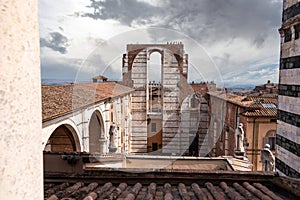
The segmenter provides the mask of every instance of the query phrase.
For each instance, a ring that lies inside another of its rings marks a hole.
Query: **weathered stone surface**
[[[0,146],[2,147],[0,158],[1,158],[0,173],[1,180],[0,199],[43,199],[43,192],[42,140],[41,131],[42,133],[41,98],[40,55],[38,17],[38,0],[33,0],[29,1],[23,0],[10,0],[8,1],[1,1],[0,6],[0,47],[1,51],[0,66],[1,70],[0,83],[0,106],[1,118],[0,122],[1,128]]]

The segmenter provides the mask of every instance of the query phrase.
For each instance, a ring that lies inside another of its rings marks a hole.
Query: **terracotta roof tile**
[[[276,117],[277,115],[278,101],[278,95],[274,94],[270,94],[247,96],[243,96],[232,94],[229,93],[225,95],[225,94],[219,91],[217,92],[209,92],[209,95],[225,100],[230,103],[232,103],[243,107],[247,110],[241,114],[247,117]]]
[[[263,109],[261,110],[247,111],[243,113],[244,116],[249,117],[277,117],[277,109]]]
[[[100,83],[84,83],[67,85],[55,86],[42,86],[42,113],[43,121],[52,118],[75,110],[83,107],[106,99],[111,98],[129,93],[134,90],[130,88],[122,85],[115,82],[102,82]]]
[[[183,179],[179,184],[174,184],[168,183],[168,180],[164,183],[151,182],[150,184],[142,184],[138,182],[131,184],[124,182],[118,184],[114,184],[110,182],[103,184],[97,183],[97,179],[92,182],[85,183],[79,182],[74,184],[66,182],[57,184],[49,183],[45,183],[45,192],[44,190],[45,199],[82,199],[86,200],[95,199],[170,199],[215,199],[219,200],[232,199],[282,199],[282,194],[278,193],[279,191],[274,190],[274,186],[264,185],[262,183],[236,182],[233,181],[232,183],[220,180],[218,183],[213,183],[208,181],[203,184],[195,182],[191,184],[185,184]]]
[[[194,84],[190,84],[190,85],[194,91],[195,93],[200,94],[203,96],[204,95],[209,91],[207,84],[203,83],[192,83]]]
[[[247,100],[253,101],[252,102],[249,107],[250,109],[242,114],[245,116],[250,117],[277,117],[278,100],[277,96],[271,96],[273,97],[267,96],[249,96],[248,95]]]

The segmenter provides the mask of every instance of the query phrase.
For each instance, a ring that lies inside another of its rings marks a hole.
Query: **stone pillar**
[[[0,161],[0,199],[43,199],[43,178],[42,155],[42,134],[41,103],[41,93],[39,47],[38,12],[38,0],[5,0],[0,2],[0,47],[1,51],[0,62],[0,123],[1,131],[0,144],[1,148]]]
[[[162,120],[163,126],[162,130],[163,132],[163,136],[162,140],[163,146],[162,153],[175,153],[179,155],[183,153],[181,150],[182,141],[181,139],[186,133],[180,130],[180,117],[181,119],[180,112],[180,87],[179,89],[181,76],[179,66],[179,64],[176,59],[172,52],[165,50],[163,57],[163,67],[162,71],[163,75],[162,81],[163,91],[162,95],[163,97],[163,115]]]
[[[133,86],[135,90],[132,94],[132,120],[131,144],[131,152],[136,153],[147,153],[147,100],[148,96],[147,87],[147,53],[146,49],[139,52],[133,61],[131,73],[131,80],[133,80]]]

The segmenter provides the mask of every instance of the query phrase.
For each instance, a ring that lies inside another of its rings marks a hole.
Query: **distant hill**
[[[73,80],[69,79],[42,79],[41,81],[43,85],[47,85],[51,86],[56,85],[63,85],[75,83],[80,83],[78,82],[82,83],[91,82],[91,80],[77,80],[71,79]]]
[[[255,85],[246,83],[245,84],[241,84],[237,83],[239,84],[229,83],[225,83],[225,86],[230,93],[237,92],[245,92],[253,90],[255,87]]]

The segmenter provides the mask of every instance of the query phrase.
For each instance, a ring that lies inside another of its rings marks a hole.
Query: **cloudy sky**
[[[126,52],[126,44],[137,43],[166,43],[171,41],[184,42],[185,50],[189,55],[189,81],[212,81],[239,84],[243,83],[256,84],[262,84],[268,80],[278,82],[279,47],[280,41],[278,30],[281,23],[281,0],[97,0],[93,1],[89,0],[39,0],[40,32],[42,79],[63,79],[79,81],[89,79],[98,74],[102,74],[114,80],[121,80],[121,62],[122,54]],[[157,65],[159,57],[153,56],[152,62]]]

